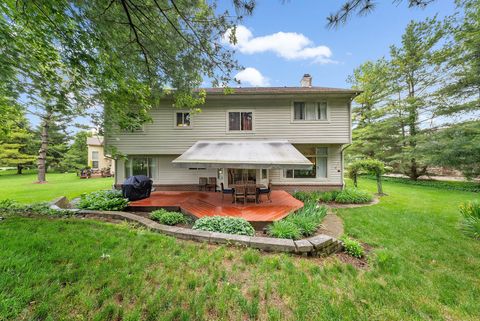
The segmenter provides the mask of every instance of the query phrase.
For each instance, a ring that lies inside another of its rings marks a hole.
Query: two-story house
[[[317,87],[313,87],[311,77],[305,74],[299,87],[272,87],[236,88],[232,94],[225,94],[222,88],[205,89],[207,93],[206,101],[199,112],[174,108],[168,97],[150,111],[154,122],[145,124],[141,130],[131,133],[118,133],[107,135],[106,144],[113,146],[128,158],[116,160],[115,184],[119,185],[129,176],[142,174],[151,177],[157,190],[198,190],[199,177],[217,177],[218,186],[222,181],[226,187],[240,180],[252,180],[265,185],[271,182],[274,189],[283,189],[291,192],[297,190],[324,190],[341,189],[343,185],[343,150],[351,141],[351,101],[359,92],[355,90]]]

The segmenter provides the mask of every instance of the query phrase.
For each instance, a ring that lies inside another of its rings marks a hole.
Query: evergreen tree
[[[64,157],[60,164],[60,167],[65,170],[78,170],[84,168],[88,165],[88,151],[87,138],[92,136],[92,134],[88,132],[84,131],[79,131],[75,136],[73,142],[69,147],[68,151],[64,155]]]
[[[22,170],[25,166],[33,164],[36,158],[35,153],[28,149],[34,135],[30,130],[28,122],[24,116],[18,113],[16,118],[10,118],[4,122],[3,127],[10,129],[0,138],[0,166],[17,166],[17,174],[22,174]]]

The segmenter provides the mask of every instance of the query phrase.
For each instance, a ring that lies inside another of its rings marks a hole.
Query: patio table
[[[258,204],[259,193],[259,189],[261,188],[265,188],[266,186],[263,184],[255,184],[256,188],[256,202],[254,203]],[[230,188],[234,188],[235,189],[239,186],[245,186],[245,187],[250,184],[229,184]],[[232,196],[233,198],[233,195]]]

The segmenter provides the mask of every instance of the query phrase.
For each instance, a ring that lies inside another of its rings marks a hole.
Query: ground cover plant
[[[74,173],[48,173],[47,184],[38,184],[34,183],[37,179],[35,171],[25,171],[25,174],[20,175],[16,175],[16,171],[1,171],[0,180],[0,199],[11,199],[23,203],[41,202],[50,201],[60,196],[65,196],[70,200],[80,196],[81,194],[111,188],[113,182],[113,178],[103,178],[81,179]]]
[[[242,218],[229,217],[223,216],[212,216],[208,217],[204,217],[196,220],[192,228],[198,230],[217,232],[242,235],[253,236],[255,233],[253,226],[246,220]]]
[[[120,211],[124,209],[128,204],[128,199],[124,198],[121,191],[117,190],[103,190],[80,195],[82,196],[77,206],[82,209],[97,210],[103,210]]]
[[[466,234],[480,240],[480,200],[475,200],[471,201],[465,203],[460,206],[460,212],[463,217],[461,225]]]
[[[479,198],[477,193],[450,191],[390,182],[383,182],[389,195],[382,198],[379,204],[367,207],[335,210],[343,219],[347,235],[373,248],[368,254],[369,267],[361,270],[342,262],[335,256],[323,259],[280,254],[267,254],[249,249],[188,242],[148,231],[86,219],[6,218],[0,224],[0,320],[218,320],[439,320],[476,320],[480,314],[479,295],[480,242],[464,234],[458,226],[462,216],[458,210],[459,204]],[[376,190],[376,181],[361,179],[359,186],[371,192]]]
[[[45,216],[56,217],[71,216],[72,212],[64,210],[50,208],[50,204],[46,202],[40,202],[29,204],[25,204],[17,202],[9,199],[5,199],[0,201],[0,211],[1,215],[6,216]]]
[[[187,223],[187,219],[186,218],[182,213],[176,212],[168,211],[164,209],[160,209],[155,211],[151,212],[150,217],[151,219],[160,223],[161,224],[169,225],[171,226],[179,224],[183,224]]]

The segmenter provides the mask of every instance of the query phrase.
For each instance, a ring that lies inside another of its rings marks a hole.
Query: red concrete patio
[[[149,198],[137,201],[130,202],[129,207],[133,210],[152,210],[156,208],[179,208],[186,214],[200,218],[206,216],[223,216],[240,217],[249,221],[257,227],[279,220],[285,217],[289,214],[303,207],[303,202],[299,201],[286,192],[281,190],[274,190],[271,194],[271,202],[264,196],[261,197],[262,203],[256,204],[253,202],[233,204],[231,195],[226,195],[222,202],[222,194],[218,192],[170,191],[161,191],[153,192]]]

